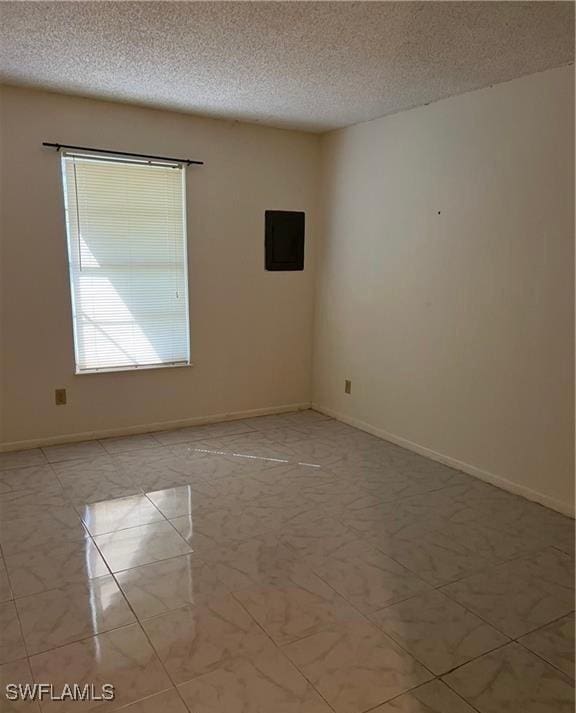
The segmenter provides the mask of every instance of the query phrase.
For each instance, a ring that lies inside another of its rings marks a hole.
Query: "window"
[[[185,168],[179,164],[115,159],[76,153],[62,153],[62,163],[72,301],[76,373],[173,366],[189,364],[189,335],[185,203]]]

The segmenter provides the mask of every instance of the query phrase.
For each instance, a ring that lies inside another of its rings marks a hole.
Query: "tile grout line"
[[[514,557],[504,560],[497,561],[484,569],[474,572],[468,573],[460,578],[455,580],[451,580],[450,582],[446,582],[438,585],[432,585],[428,582],[425,583],[430,586],[427,591],[437,591],[444,587],[448,585],[462,580],[479,573],[483,571],[488,571],[494,567],[496,567],[518,559],[522,559],[531,557],[547,549],[552,548],[556,549],[556,550],[565,554],[561,548],[554,545],[548,545],[532,553],[526,553],[519,555],[515,555]],[[359,613],[362,617],[364,619],[374,626],[380,630],[380,627],[369,619],[363,613],[356,609],[356,607],[338,592],[328,583],[323,580],[316,572],[315,575],[320,579],[341,598],[345,601]],[[482,617],[475,612],[470,610],[464,605],[443,592],[440,592],[449,599],[457,604],[477,618],[483,621]],[[441,674],[438,677],[433,674],[433,679],[431,680],[436,680],[440,678],[440,676],[444,676],[451,672],[456,670],[461,667],[491,652],[484,652],[484,654],[481,654],[477,657],[456,667],[449,672]],[[380,553],[394,561],[405,569],[412,574],[419,577],[418,573],[414,572],[414,571],[407,567],[401,562],[396,561],[394,558],[390,557],[387,553],[380,550],[376,547],[376,548]],[[165,515],[155,505],[147,496],[146,491],[140,486],[140,491],[142,492],[143,496],[147,498],[152,504],[161,514],[164,520],[168,520],[170,522],[173,529],[176,529],[172,523],[170,518]],[[106,566],[121,592],[125,600],[127,595],[125,595],[116,578],[116,574],[120,574],[120,570],[118,573],[111,572],[110,566],[109,566],[107,561],[103,558],[105,562]],[[328,517],[332,518],[345,528],[354,533],[356,532],[352,529],[352,530],[342,523],[339,517],[325,511],[324,511]],[[178,557],[182,557],[187,555],[175,555],[175,556],[167,558],[160,560],[156,560],[150,563],[146,563],[142,565],[136,565],[136,567],[151,565],[157,562],[161,561],[165,561],[168,559],[174,559]],[[537,656],[549,665],[555,666],[549,662],[545,659],[529,649],[515,639],[511,640],[518,643],[527,651],[529,651]],[[529,633],[545,628],[554,622],[549,622],[542,625],[531,631],[521,635],[521,637],[516,637],[519,638],[525,636]],[[357,535],[358,539],[362,541],[371,547],[374,547],[373,543],[366,539],[361,535]],[[246,609],[248,615],[263,631],[267,637],[271,639],[271,638],[262,627]],[[387,606],[394,606],[394,605],[418,595],[418,594],[409,595],[406,599],[399,600],[399,602],[395,602],[382,608],[387,608]],[[512,641],[509,641],[491,650],[494,651],[509,645]],[[278,441],[273,441],[273,439],[268,439],[273,442],[283,447],[287,447],[287,445],[289,449],[289,444],[285,444]],[[99,553],[101,554],[100,550],[94,541],[94,537],[88,532],[88,537],[93,541]],[[245,609],[241,601],[237,600],[233,591],[231,594],[241,607]],[[138,623],[141,629],[143,628],[140,619],[136,617],[136,623]],[[56,477],[61,488],[63,488],[62,483],[58,477],[59,476],[55,473]],[[80,521],[83,528],[86,529],[86,526],[80,515]],[[497,630],[499,629],[489,622],[484,622],[493,628]],[[272,640],[272,641],[278,650],[282,651],[281,647]],[[404,499],[402,498],[398,498],[391,501],[381,501],[384,502],[394,502]],[[552,621],[557,621],[563,618],[567,614],[565,614]],[[390,636],[391,640],[395,641],[393,637],[389,635],[385,632],[383,632],[385,636]],[[130,606],[128,601],[128,605],[134,616],[136,616],[135,613]],[[406,498],[413,497],[417,497],[421,494],[417,494],[413,496],[406,496]],[[116,454],[110,454],[110,457],[116,459]],[[167,448],[171,448],[171,446],[166,446],[162,443],[161,446]],[[438,488],[433,490],[426,492],[437,492]],[[178,533],[182,540],[186,541],[180,533]],[[122,572],[127,571],[134,568],[131,567],[126,570],[121,570]],[[417,660],[410,652],[406,653]],[[443,486],[438,490],[441,490],[448,486]],[[154,652],[155,650],[150,641],[150,644]],[[266,437],[264,432],[260,432],[260,435],[264,435]],[[17,600],[14,598],[10,601],[14,602]],[[506,636],[508,636],[503,632],[499,632]],[[173,684],[173,687],[177,688],[176,684]],[[316,690],[314,686],[309,682],[312,687]],[[30,466],[19,466],[22,468]],[[74,505],[73,507],[77,512],[77,509]],[[230,434],[233,435],[243,435],[241,434]],[[48,463],[49,466],[52,466],[52,463]],[[398,647],[403,648],[399,643]],[[330,422],[330,419],[326,419],[326,421]],[[327,467],[326,472],[330,472]],[[167,674],[170,680],[172,680],[170,676]],[[24,648],[27,650],[26,643]],[[130,528],[121,528],[123,530]],[[459,695],[457,691],[455,695]],[[105,534],[112,534],[110,533],[102,533]],[[55,472],[53,468],[52,467],[52,471]],[[125,497],[131,497],[130,495]],[[163,521],[159,520],[155,522]],[[138,525],[134,526],[138,528]],[[91,638],[90,636],[85,638]],[[301,638],[307,638],[306,636]],[[115,627],[118,628],[123,628],[121,627]],[[134,449],[135,451],[139,449]],[[301,671],[301,675],[303,675]],[[1,553],[1,546],[0,551]]]
[[[418,663],[435,678],[438,676],[423,662],[403,645],[371,619],[370,616],[361,611],[356,605],[339,592],[327,581],[313,569],[314,574],[327,586],[331,589],[350,606],[354,609],[367,624],[373,627],[404,651],[407,655]],[[395,602],[389,606],[404,602],[413,597],[419,595],[411,595],[404,599]],[[310,634],[294,641],[301,641],[315,634]],[[370,614],[376,614],[374,612]]]
[[[87,530],[88,539],[90,539],[98,551],[110,574],[104,576],[112,578],[121,594],[123,599],[134,618],[134,621],[120,626],[98,632],[95,632],[90,635],[73,640],[65,643],[28,656],[30,669],[34,678],[35,675],[32,669],[31,660],[33,656],[44,654],[60,649],[66,646],[88,640],[128,627],[136,625],[142,632],[148,642],[155,657],[159,662],[173,688],[177,688],[156,651],[143,627],[141,622],[134,611],[114,573],[101,551],[90,532]],[[61,587],[56,587],[46,591],[54,591]],[[27,646],[23,635],[24,644],[27,652]],[[137,702],[137,700],[127,703],[126,705]],[[188,708],[184,700],[182,701],[186,708]],[[164,691],[159,691],[152,695],[164,692]],[[85,526],[81,518],[80,517],[81,524]],[[181,698],[179,691],[177,695]],[[162,517],[167,520],[162,513]],[[166,560],[157,560],[161,562]],[[124,572],[129,570],[120,570]],[[165,558],[168,559],[173,559],[177,556],[173,558]],[[106,534],[113,534],[111,533],[103,533]],[[170,689],[164,689],[165,691]]]
[[[62,586],[57,586],[27,595],[19,597],[13,597],[14,606],[16,610],[19,621],[23,641],[28,657],[44,654],[71,644],[76,643],[90,639],[96,636],[130,626],[136,623],[140,625],[140,620],[136,615],[115,575],[95,540],[93,535],[90,533],[81,516],[79,514],[79,520],[86,533],[86,539],[90,540],[98,552],[108,570],[108,574],[92,578],[88,581],[105,577],[112,577],[125,602],[132,613],[134,617],[134,622],[96,632],[90,635],[69,641],[63,644],[31,654],[28,651],[28,646],[25,639],[17,606],[15,603],[17,599],[22,599],[31,596],[43,594],[47,592],[56,591],[63,588]],[[176,556],[157,560],[149,564],[153,564],[158,561],[164,561],[187,555],[174,555]],[[80,580],[77,582],[71,582],[63,586],[66,587],[84,583]],[[156,508],[163,518],[156,521],[170,521]],[[185,541],[172,525],[172,529],[175,530],[182,540]],[[134,568],[128,568],[119,572],[127,571]],[[151,504],[155,507],[154,503],[148,500]],[[133,528],[124,528],[120,531]],[[136,565],[140,567],[146,565]],[[8,570],[6,575],[9,577]],[[113,534],[113,532],[104,534]],[[76,510],[74,506],[71,507]]]
[[[158,661],[167,678],[175,689],[185,708],[189,711],[189,709],[181,694],[158,653],[146,631],[140,619],[137,615],[127,596],[121,586],[114,573],[112,573],[116,585],[135,619],[135,622],[144,636],[148,643],[154,656]],[[160,691],[156,693],[161,693],[164,691]],[[138,702],[136,699],[134,703]]]
[[[409,651],[375,623],[351,601],[337,590],[317,572],[311,567],[310,572],[312,573],[330,589],[341,599],[349,605],[360,617],[365,623],[376,628],[380,633],[389,638],[411,658],[421,665],[434,678],[438,677],[428,667],[413,654]],[[317,631],[310,634],[297,638],[284,645],[287,646],[302,641],[322,632],[323,631]],[[412,595],[400,601],[407,601]],[[282,650],[283,647],[276,645]],[[231,594],[236,598],[234,592]],[[251,613],[247,610],[249,615]]]
[[[16,598],[14,597],[6,603],[10,603],[13,607],[15,612],[22,642],[25,654],[25,657],[28,662],[29,668],[31,671],[30,656],[28,645],[26,639],[24,635],[24,630],[22,622],[18,608],[16,604]],[[8,578],[9,576],[6,568],[7,576]],[[13,592],[11,588],[11,592],[13,596]],[[12,662],[8,661],[7,664]],[[9,583],[11,587],[11,585],[9,579]]]
[[[246,613],[249,617],[269,640],[272,644],[289,663],[292,668],[305,680],[306,680],[311,687],[326,704],[330,710],[334,711],[333,706],[329,704],[322,694],[301,670],[288,656],[283,650],[281,646],[276,643],[260,623],[254,618],[250,612],[238,598],[236,597],[234,592],[230,592],[233,598]]]
[[[549,545],[542,549],[526,555],[525,554],[513,559],[493,565],[485,570],[481,570],[457,580],[452,581],[434,588],[453,602],[459,605],[509,639],[509,643],[516,640],[521,637],[545,627],[557,620],[567,616],[569,612],[539,626],[515,638],[506,632],[499,628],[499,626],[489,621],[481,614],[471,609],[468,605],[461,602],[447,592],[442,591],[443,588],[462,581],[474,576],[487,573],[492,569],[518,560],[535,556],[553,547]]]
[[[484,713],[479,709],[467,698],[463,696],[452,686],[448,680],[444,680],[444,677],[471,663],[480,659],[482,657],[477,657],[461,666],[457,667],[439,677],[439,680],[443,683],[456,695],[467,703],[471,708],[479,713]],[[482,655],[482,656],[491,654],[508,646],[513,642],[509,641],[504,644],[489,651]]]
[[[514,642],[523,648],[527,652],[535,656],[549,666],[553,667],[557,671],[567,679],[573,687],[575,682],[573,678],[572,678],[556,665],[537,652],[531,649],[519,640],[514,640]],[[554,621],[558,621],[565,617],[559,617],[561,618]],[[550,625],[545,625],[543,628]],[[534,631],[528,633],[535,633]]]
[[[493,651],[508,645],[513,642],[522,643],[518,639],[545,628],[551,624],[564,618],[570,615],[571,612],[562,615],[553,620],[522,634],[518,637],[514,638],[499,630],[492,624],[484,619],[474,612],[469,610],[458,602],[454,600],[454,602],[504,636],[508,637],[508,641],[494,648],[484,652],[449,670],[440,674],[435,674],[416,656],[402,645],[393,635],[384,630],[338,591],[334,589],[330,583],[325,580],[315,571],[311,570],[324,584],[334,591],[337,596],[342,599],[357,612],[366,623],[377,628],[383,634],[388,637],[408,654],[419,662],[423,666],[436,678],[443,676]],[[160,562],[164,562],[181,558],[187,557],[192,553],[184,553],[127,568],[116,572],[111,571],[107,562],[104,561],[110,573],[93,578],[89,581],[101,579],[108,577],[112,577],[117,585],[123,596],[126,599],[125,593],[115,575],[143,567],[152,566]],[[132,625],[130,624],[123,624],[115,627],[108,628],[90,635],[81,637],[53,647],[29,654],[29,656],[33,656],[66,646],[67,645],[92,638],[97,635],[106,633]],[[58,586],[29,594],[20,596],[7,601],[15,604],[17,600],[25,599],[33,596],[40,595],[68,587],[82,584],[82,580],[77,582],[70,582],[63,586]],[[189,603],[178,606],[142,620],[133,612],[138,623],[161,616],[165,613],[185,608],[194,603]],[[382,608],[385,609],[407,601],[410,599],[435,590],[429,589],[394,602]],[[301,641],[319,632],[315,632],[298,638],[291,642]],[[245,608],[241,601],[236,599],[235,591],[231,589],[230,593],[241,606]],[[539,657],[551,666],[555,665],[540,656]],[[211,564],[205,560],[198,558],[198,560],[206,564]],[[524,646],[526,650],[538,655],[529,648]],[[22,637],[26,648],[27,651],[27,646],[24,637]],[[274,644],[280,649],[282,648],[279,644]],[[17,614],[20,615],[16,606],[15,606]],[[248,612],[249,616],[253,619],[252,615]],[[260,624],[255,620],[258,625],[262,628]],[[93,539],[90,535],[88,539]],[[132,611],[132,608],[126,600]],[[94,543],[99,551],[98,546]],[[268,637],[270,636],[265,632]]]
[[[501,631],[495,626],[448,595],[441,592],[446,597],[464,609],[470,614],[476,617],[496,631],[507,638],[507,641],[500,645],[482,653],[455,667],[449,671],[438,675],[433,673],[420,659],[407,649],[390,634],[382,629],[381,627],[370,619],[351,602],[339,592],[332,587],[329,582],[323,579],[322,576],[313,570],[316,575],[339,596],[341,597],[361,615],[368,623],[374,626],[385,635],[391,637],[389,638],[410,656],[416,660],[433,675],[435,679],[441,679],[441,677],[490,653],[503,647],[507,646],[515,640],[506,633]],[[450,582],[435,586],[431,585],[431,589],[426,590],[423,592],[411,595],[401,600],[392,603],[387,606],[392,606],[406,601],[421,594],[424,594],[428,591],[437,591],[442,587],[455,582]],[[539,550],[535,553],[524,553],[505,562],[500,562],[488,567],[484,571],[491,569],[494,566],[498,566],[517,559],[527,558],[545,550],[551,547],[547,545],[541,550]],[[394,560],[394,561],[412,574],[416,574],[401,563]],[[475,573],[465,575],[462,579],[465,579],[470,576],[474,576]],[[337,521],[346,529],[350,529],[339,520]],[[305,636],[295,641],[301,641],[309,637]],[[371,542],[361,539],[371,545]],[[542,626],[548,626],[550,622]],[[385,556],[390,557],[385,552]],[[381,609],[389,608],[386,606]]]
[[[380,703],[375,706],[361,712],[362,713],[371,713],[377,710],[380,706],[392,703],[405,695],[413,695],[415,691],[425,687],[434,682],[439,682],[440,684],[447,685],[438,677],[436,677],[430,681],[425,682],[395,696],[382,703]],[[475,711],[479,710],[473,706],[464,698],[450,688],[449,690],[460,700],[471,707]],[[436,713],[443,713],[441,710]]]

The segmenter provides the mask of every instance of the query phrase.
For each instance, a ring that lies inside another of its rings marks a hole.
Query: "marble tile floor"
[[[0,455],[0,713],[24,710],[50,712],[101,709],[140,713],[564,713],[574,710],[574,521],[566,517],[310,410],[99,441],[61,445]],[[5,684],[51,682],[57,691],[66,683],[114,684],[114,701],[11,701],[4,695]]]

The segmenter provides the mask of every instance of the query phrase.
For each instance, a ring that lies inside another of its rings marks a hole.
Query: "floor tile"
[[[61,462],[80,459],[92,458],[106,455],[106,451],[98,441],[86,441],[84,442],[72,443],[50,446],[41,448],[48,462],[53,463]]]
[[[127,472],[133,482],[146,492],[150,492],[204,481],[204,475],[208,472],[194,461],[187,461],[183,458],[179,458],[171,454],[167,448],[162,447],[158,449],[146,449],[137,453],[138,457],[134,463],[134,452],[122,454],[116,456],[121,468]],[[152,454],[154,458],[143,458],[141,453]]]
[[[434,680],[396,698],[391,701],[371,710],[370,713],[476,713],[472,707],[439,680]]]
[[[217,551],[224,547],[233,548],[248,540],[275,541],[282,532],[289,528],[291,522],[303,514],[303,508],[289,505],[282,509],[278,503],[273,506],[247,505],[239,501],[238,503],[213,510],[201,511],[192,516],[183,516],[170,520],[174,526],[191,545],[195,541],[197,545],[201,542],[204,549],[209,543],[209,549]]]
[[[179,694],[175,689],[171,689],[162,693],[154,695],[143,700],[135,702],[116,710],[123,713],[188,713],[188,709]]]
[[[317,439],[306,438],[300,441],[287,443],[278,446],[284,451],[289,462],[310,464],[336,470],[345,462],[349,454],[341,448],[339,444],[333,444]]]
[[[112,572],[116,572],[160,560],[166,559],[191,552],[190,548],[169,522],[163,521],[122,530],[112,533],[94,536],[95,541]]]
[[[115,705],[120,706],[171,688],[171,683],[142,630],[139,625],[133,624],[126,627],[102,634],[30,657],[30,663],[35,681],[51,682],[58,691],[67,682],[86,683],[93,684],[97,690],[106,682],[115,685]],[[61,712],[78,709],[77,703],[67,702],[43,702],[43,713]],[[87,704],[82,710],[91,710],[101,705],[95,701],[94,705]]]
[[[254,432],[204,439],[169,447],[172,453],[180,457],[201,461],[212,456],[223,456],[231,462],[235,462],[241,465],[255,468],[268,466],[267,460],[273,458],[275,462],[281,462],[284,458],[280,445],[274,443],[263,434]]]
[[[574,691],[570,680],[560,672],[530,652],[515,643],[511,643],[504,647],[475,660],[457,669],[444,677],[444,681],[481,713],[508,713],[515,711],[526,713],[571,713],[574,709]]]
[[[6,696],[6,686],[9,684],[24,685],[32,683],[33,679],[29,664],[28,659],[24,658],[0,666],[0,713],[19,713],[22,711],[29,713],[40,713],[40,708],[38,702],[21,700],[11,701]]]
[[[170,519],[185,515],[189,515],[202,509],[214,509],[218,507],[218,491],[208,483],[197,482],[193,485],[187,485],[146,493],[148,498],[165,517]]]
[[[269,439],[266,433],[254,430],[244,433],[215,436],[188,444],[183,447],[183,451],[192,454],[206,452],[220,452],[226,455],[248,456],[268,456],[282,458],[282,451],[280,445]]]
[[[30,489],[0,493],[0,521],[6,522],[26,517],[38,517],[43,516],[53,509],[60,509],[69,507],[70,503],[62,489],[59,485],[54,485],[44,489],[40,492]]]
[[[306,430],[287,425],[286,426],[276,425],[274,428],[272,425],[264,430],[266,437],[279,444],[289,444],[295,442],[300,442],[309,438],[314,438],[314,434],[309,434]]]
[[[293,523],[280,534],[280,539],[303,557],[314,556],[325,557],[347,544],[357,540],[359,536],[346,527],[334,517],[321,514],[317,519],[297,523]]]
[[[378,465],[378,459],[373,460],[372,456],[360,453],[353,447],[347,447],[337,439],[332,441],[324,441],[327,447],[322,450],[316,448],[314,454],[304,451],[304,443],[298,444],[299,456],[301,460],[319,465],[333,473],[337,476],[359,484],[363,481],[357,475],[365,469],[374,470]],[[294,449],[296,446],[291,444]]]
[[[148,448],[154,448],[158,447],[159,443],[151,434],[138,434],[134,435],[109,438],[100,440],[100,443],[108,453],[115,454]]]
[[[554,547],[548,547],[538,552],[515,560],[509,564],[509,570],[523,577],[537,579],[547,584],[567,590],[573,593],[575,588],[575,563],[572,557],[558,550]]]
[[[20,659],[26,657],[26,652],[25,648],[18,616],[14,602],[8,601],[0,605],[0,664],[4,664],[14,660]]]
[[[543,627],[519,639],[521,644],[573,678],[575,673],[575,658],[574,654],[575,642],[575,627],[574,614],[570,614]]]
[[[308,410],[295,412],[288,412],[280,414],[267,415],[254,417],[240,420],[240,423],[247,424],[256,430],[262,432],[278,429],[287,426],[294,428],[302,428],[306,430],[312,426],[329,419],[319,412]]]
[[[516,497],[471,477],[459,474],[456,482],[443,488],[411,497],[407,503],[418,521],[425,521],[430,518],[435,519],[440,518],[457,522],[488,521],[490,512],[494,512],[503,507],[507,508],[517,503]]]
[[[68,497],[77,510],[82,511],[85,505],[109,500],[129,497],[144,494],[141,488],[129,483],[119,483],[109,478],[98,479],[92,478],[86,478],[78,481],[70,486],[66,486],[66,490]]]
[[[109,575],[89,580],[84,583],[70,585],[15,600],[29,655],[34,654],[133,623],[135,619],[113,577]]]
[[[509,639],[470,612],[437,591],[430,591],[385,608],[374,614],[371,618],[380,628],[434,673],[439,675],[506,643]]]
[[[493,513],[487,524],[506,535],[506,539],[513,538],[517,541],[530,541],[537,538],[542,546],[549,544],[557,547],[568,554],[574,555],[575,531],[575,520],[531,502],[522,501],[522,505],[515,504],[514,508],[508,507]]]
[[[297,462],[292,459],[287,462],[281,461],[267,463],[264,468],[255,470],[253,476],[261,480],[276,480],[280,482],[304,483],[325,482],[329,481],[335,484],[346,481],[323,466],[307,463],[301,463]]]
[[[171,459],[175,458],[171,448],[163,446],[158,443],[154,446],[133,450],[123,451],[108,457],[122,468],[131,471],[159,463],[163,465]]]
[[[261,584],[271,584],[289,579],[297,567],[306,567],[292,551],[280,543],[275,535],[268,534],[237,542],[227,542],[223,545],[204,539],[191,537],[192,546],[197,554],[221,579],[226,581],[234,590],[244,589],[251,586]]]
[[[46,459],[40,449],[31,449],[29,450],[4,452],[0,453],[0,471],[21,467],[45,465],[46,463]]]
[[[8,470],[0,470],[0,492],[10,492],[22,490],[39,491],[49,489],[57,488],[59,484],[53,471],[48,465],[40,465],[17,468]]]
[[[109,455],[84,461],[79,460],[56,463],[52,465],[60,483],[72,504],[79,508],[86,504],[95,502],[141,494],[142,490],[129,473]]]
[[[559,552],[555,553],[550,552],[501,564],[442,588],[442,592],[475,613],[500,631],[514,639],[573,611],[574,605],[574,583],[570,558]]]
[[[136,475],[137,481],[147,492],[199,482],[211,482],[219,478],[239,475],[244,476],[249,472],[249,465],[245,458],[235,459],[212,453],[205,453],[193,455],[179,451],[180,455],[172,453],[164,447],[163,451],[171,454],[162,462],[157,462],[137,470]]]
[[[255,431],[252,427],[240,421],[230,421],[211,424],[206,424],[188,427],[171,431],[154,432],[154,438],[160,443],[164,445],[173,445],[198,440],[202,440],[230,435],[249,433]]]
[[[215,543],[225,543],[244,540],[276,531],[281,527],[280,516],[276,509],[253,506],[244,506],[239,503],[235,506],[218,508],[200,512],[193,518],[194,531]],[[179,531],[189,531],[189,520],[186,516],[170,520]]]
[[[404,567],[364,542],[356,541],[344,546],[331,554],[329,558],[319,558],[311,565],[316,573],[340,594],[362,612],[368,614],[375,612],[387,604],[391,604],[428,589],[429,585]]]
[[[110,710],[151,713],[161,710],[181,713],[355,713],[546,713],[567,710],[574,667],[574,520],[310,410],[0,455],[0,626],[5,637],[0,645],[0,675],[32,680],[25,656],[31,654],[37,680],[114,683],[122,688]],[[0,698],[0,711],[40,710],[35,703],[8,704]],[[44,712],[76,709],[77,705],[44,702]],[[431,678],[441,674],[449,685]],[[23,657],[2,665],[7,657]]]
[[[384,471],[378,468],[364,470],[359,481],[360,486],[384,502],[389,502],[401,500],[420,493],[424,493],[442,488],[445,484],[443,479],[438,480],[433,477],[426,479],[418,479],[406,474]]]
[[[133,480],[130,475],[114,465],[107,463],[105,468],[99,468],[100,472],[94,472],[90,469],[86,472],[77,472],[76,468],[58,470],[58,478],[68,498],[77,508],[82,508],[84,504],[142,494],[142,490]],[[56,468],[63,465],[70,466],[74,464],[78,465],[81,461],[74,461],[63,464],[56,464]],[[95,466],[95,460],[91,464]]]
[[[494,560],[471,550],[458,540],[446,535],[434,525],[421,523],[415,517],[415,524],[410,528],[404,528],[399,535],[381,536],[372,539],[373,545],[433,586],[437,586],[457,580],[494,564]]]
[[[334,423],[335,421],[325,414],[311,408],[294,411],[289,411],[277,416],[278,420],[284,421],[288,425],[301,427],[307,429],[312,426],[323,423],[330,422]]]
[[[13,593],[16,598],[41,592],[68,584],[85,581],[109,574],[108,568],[97,549],[90,539],[76,542],[64,542],[54,546],[49,545],[6,557],[6,565]]]
[[[384,634],[368,624],[357,624],[336,630],[318,633],[286,646],[282,649],[337,713],[358,713],[365,711],[431,679],[432,675]]]
[[[402,535],[405,530],[413,528],[417,522],[423,530],[422,522],[417,519],[411,510],[409,504],[411,500],[407,500],[394,503],[378,503],[366,507],[356,508],[348,512],[342,513],[340,519],[347,527],[359,536],[373,541],[376,546],[380,543],[385,543],[390,537]]]
[[[380,499],[361,489],[357,485],[336,479],[314,478],[309,477],[307,482],[298,482],[293,485],[296,496],[310,501],[327,515],[334,517],[341,521],[355,511],[378,504]]]
[[[164,520],[162,515],[144,494],[129,497],[103,501],[85,505],[80,511],[81,518],[92,535],[99,535]]]
[[[180,516],[169,521],[176,530],[188,544],[193,552],[202,557],[206,551],[213,551],[219,549],[221,546],[210,538],[206,537],[196,530],[196,519],[189,516]]]
[[[495,564],[501,562],[517,558],[540,550],[547,544],[537,530],[525,532],[521,535],[505,530],[499,529],[483,522],[454,523],[446,520],[435,525],[436,532],[458,543],[465,550],[472,553],[476,553],[481,557]]]
[[[34,517],[27,517],[8,521],[0,520],[0,545],[6,556],[49,546],[55,547],[62,542],[71,541],[82,541],[89,536],[76,511],[71,507],[50,509],[44,514]]]
[[[438,464],[432,465],[429,460],[423,473],[412,462],[400,463],[386,459],[377,465],[366,464],[358,473],[358,481],[361,486],[386,501],[398,500],[443,489],[454,482],[458,482],[458,477],[454,471]]]
[[[64,487],[74,483],[75,480],[86,478],[104,478],[110,476],[116,476],[123,471],[123,467],[121,463],[104,451],[103,455],[87,458],[69,461],[56,462],[51,464],[53,470]]]
[[[118,572],[116,578],[139,619],[149,618],[170,610],[176,609],[188,604],[201,604],[210,599],[226,596],[231,593],[234,584],[239,583],[239,575],[229,581],[221,569],[205,563],[194,555],[185,555]]]
[[[13,598],[12,590],[10,584],[4,559],[0,553],[0,603],[10,600]]]
[[[314,434],[315,437],[339,441],[346,438],[359,438],[361,441],[373,443],[380,439],[367,433],[342,422],[331,418],[325,418],[323,419],[317,419],[316,423],[308,424],[305,427],[307,432]],[[302,426],[292,425],[296,428],[300,428]]]
[[[562,551],[574,557],[576,542],[576,534],[575,530],[576,524],[573,518],[566,517],[546,509],[542,508],[546,512],[538,514],[537,522],[537,527],[547,540],[553,545]]]
[[[209,483],[210,492],[214,500],[213,504],[206,496],[201,499],[197,497],[194,503],[196,509],[200,507],[207,508],[221,505],[229,507],[239,504],[269,506],[278,506],[282,504],[286,507],[295,505],[293,495],[290,491],[290,485],[274,477],[268,477],[269,470],[261,470],[254,473],[246,473],[239,477],[237,475],[215,479]],[[297,497],[297,504],[301,504],[302,495],[300,492]]]
[[[235,593],[235,597],[261,626],[277,645],[283,645],[321,631],[332,628],[340,623],[361,619],[359,613],[344,600],[330,587],[312,573],[301,572],[291,578],[272,584],[253,585]]]
[[[240,656],[253,657],[274,650],[273,644],[241,606],[231,597],[219,600],[215,600],[204,606],[187,606],[144,621],[142,625],[173,681],[178,684],[220,667],[227,659]]]
[[[331,713],[331,709],[311,686],[278,649],[264,655],[251,658],[238,658],[230,660],[214,671],[207,673],[179,686],[181,694],[193,713]]]

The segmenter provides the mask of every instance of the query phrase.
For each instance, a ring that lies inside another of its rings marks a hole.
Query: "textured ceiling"
[[[0,81],[69,93],[173,109],[203,115],[260,122],[269,125],[320,131],[357,123],[484,86],[572,62],[574,53],[574,4],[569,2],[467,2],[0,2]]]

